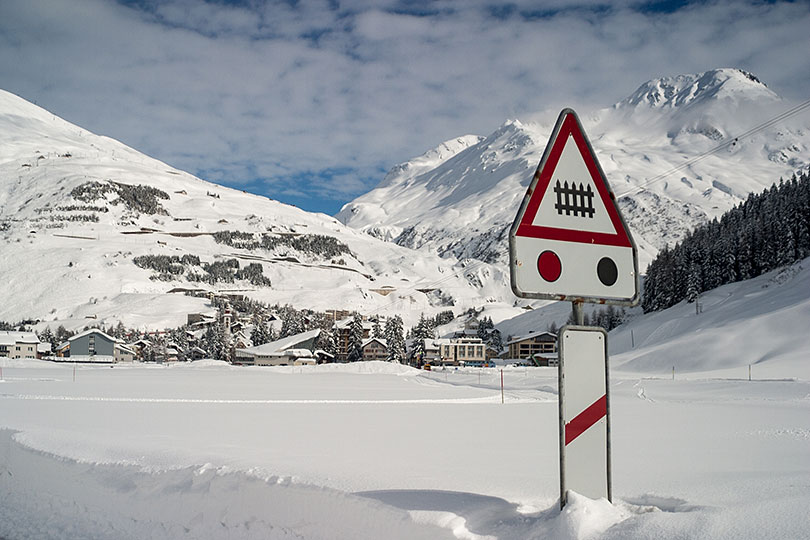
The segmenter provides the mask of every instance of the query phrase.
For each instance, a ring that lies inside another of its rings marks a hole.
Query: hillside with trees
[[[746,201],[733,208],[721,217],[697,228],[672,249],[664,248],[648,266],[642,302],[644,312],[658,311],[672,306],[685,299],[693,303],[701,293],[728,283],[749,279],[810,256],[810,171],[805,171],[787,180],[783,180],[761,193],[749,195]]]

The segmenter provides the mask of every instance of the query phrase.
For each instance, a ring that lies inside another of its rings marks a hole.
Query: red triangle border
[[[606,180],[574,113],[567,112],[545,161],[535,175],[534,189],[514,236],[623,247],[632,247],[631,241],[615,205],[614,195],[608,189]],[[616,234],[576,230],[534,225],[532,224],[552,177],[569,136],[573,136],[574,140],[608,213]]]

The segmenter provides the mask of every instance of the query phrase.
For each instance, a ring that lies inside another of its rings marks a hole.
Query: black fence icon
[[[594,193],[589,183],[586,188],[581,182],[577,188],[576,182],[572,182],[570,188],[567,181],[562,184],[557,180],[554,190],[556,194],[556,201],[555,208],[560,216],[564,213],[569,216],[580,217],[578,216],[593,218],[595,211],[593,204]]]

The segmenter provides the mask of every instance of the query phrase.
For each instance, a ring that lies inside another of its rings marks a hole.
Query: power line
[[[653,183],[658,181],[690,166],[726,148],[736,145],[739,140],[748,137],[775,125],[810,108],[810,99],[805,101],[778,115],[763,122],[709,150],[698,155],[662,173],[648,179],[643,183],[617,196],[617,198],[623,197],[641,191]]]

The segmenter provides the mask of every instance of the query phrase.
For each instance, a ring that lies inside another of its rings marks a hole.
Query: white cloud
[[[544,3],[545,12],[527,14],[536,3],[526,2],[493,15],[488,2],[340,2],[246,2],[236,6],[199,0],[141,1],[133,8],[106,0],[3,0],[0,5],[0,85],[90,130],[113,137],[190,172],[206,171],[211,180],[258,189],[257,179],[265,178],[265,195],[281,199],[287,191],[313,196],[313,206],[334,207],[371,187],[378,171],[414,156],[444,140],[466,133],[487,134],[507,118],[526,117],[547,109],[553,117],[560,106],[603,107],[620,100],[649,78],[730,66],[748,69],[788,98],[804,98],[810,83],[807,30],[810,14],[802,3],[702,2],[667,14],[638,9],[635,3],[570,2]],[[325,195],[333,202],[317,203]]]

